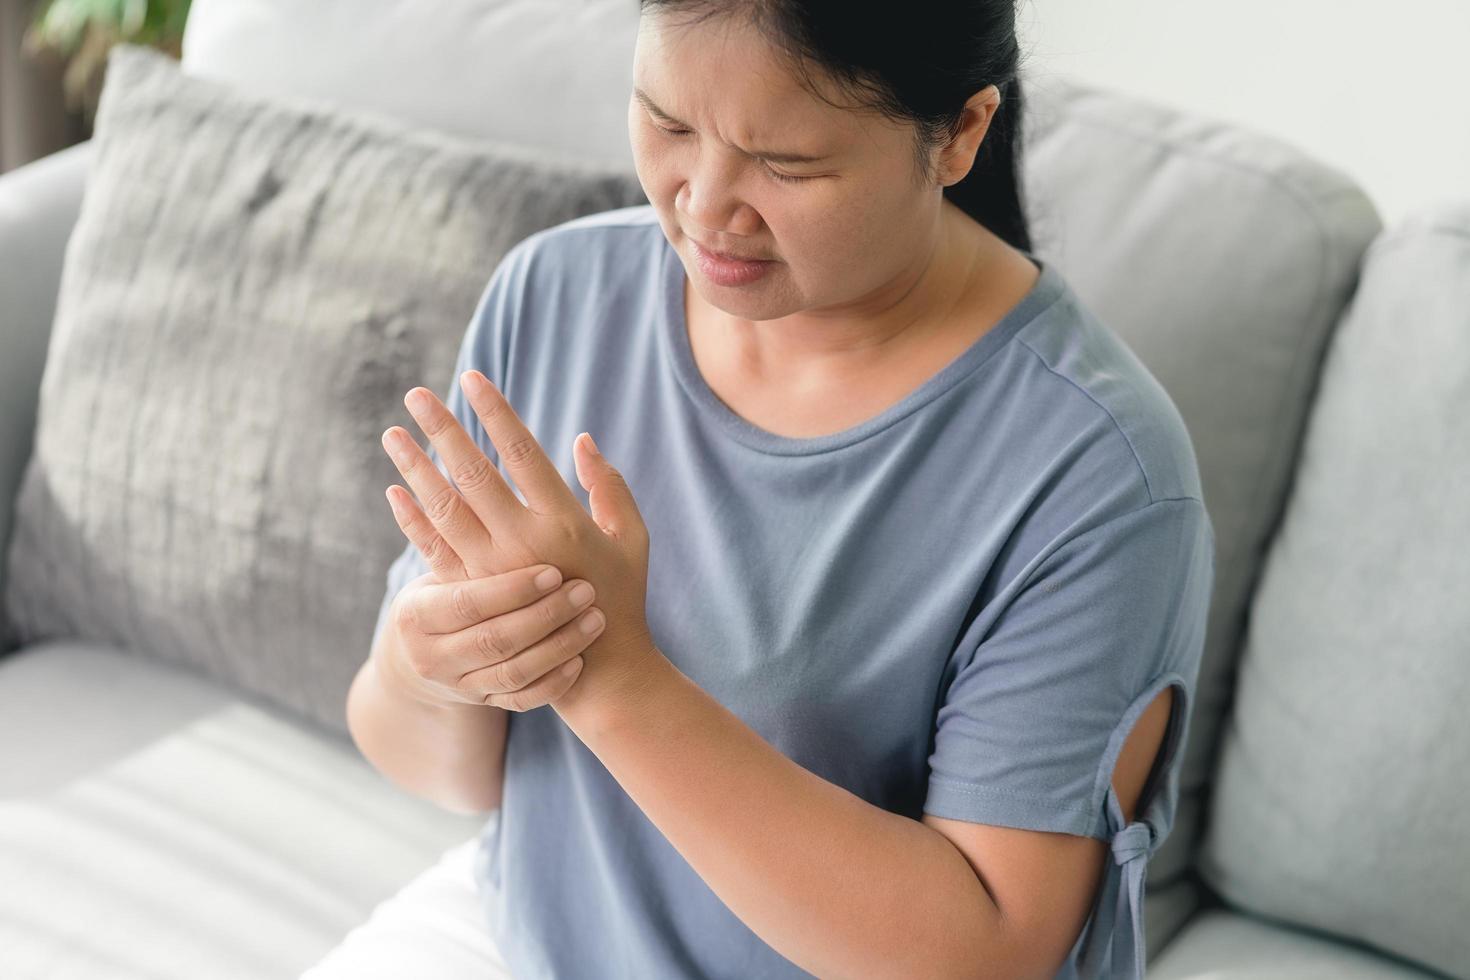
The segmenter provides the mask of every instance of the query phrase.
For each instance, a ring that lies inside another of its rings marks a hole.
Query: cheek
[[[650,202],[661,208],[670,204],[678,191],[681,180],[678,175],[677,164],[661,151],[656,143],[645,135],[635,132],[629,135],[636,174]]]

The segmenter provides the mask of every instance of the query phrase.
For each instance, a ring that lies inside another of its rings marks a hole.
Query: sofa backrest
[[[1470,977],[1470,821],[1470,727],[1464,720],[1470,689],[1470,551],[1470,218],[1470,198],[1425,206],[1395,221],[1369,248],[1358,290],[1329,346],[1279,533],[1274,536],[1251,604],[1230,722],[1225,729],[1199,869],[1204,880],[1232,907],[1371,947],[1455,977]]]
[[[640,14],[637,0],[456,0],[419,4],[371,0],[193,0],[183,41],[182,62],[185,73],[239,84],[259,93],[318,98],[343,106],[373,111],[459,135],[521,143],[634,169],[626,122],[632,83],[632,56]]]

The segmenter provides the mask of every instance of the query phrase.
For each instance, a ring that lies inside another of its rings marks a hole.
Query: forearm
[[[1000,917],[968,860],[942,835],[918,821],[879,808],[791,761],[660,655],[649,684],[619,712],[616,697],[599,706],[555,708],[662,833],[731,911],[766,943],[795,964],[821,978],[884,977],[1008,977]]]
[[[353,682],[346,701],[349,732],[366,759],[396,785],[447,810],[467,815],[491,810],[500,805],[508,718],[506,710],[486,705],[439,707],[415,700],[379,666],[385,650],[379,649],[365,662]],[[394,641],[386,631],[379,641],[385,645]]]

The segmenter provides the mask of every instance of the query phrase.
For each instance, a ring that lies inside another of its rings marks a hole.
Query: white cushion
[[[265,93],[317,98],[462,135],[521,143],[634,170],[626,123],[640,5],[634,0],[436,0],[431,5],[369,0],[193,0],[183,41],[182,61],[185,72]]]
[[[495,814],[456,815],[406,793],[373,768],[351,743],[314,732],[258,702],[242,699],[195,673],[90,644],[62,642],[30,646],[0,660],[0,975],[9,980],[106,977],[110,980],[284,980],[320,959],[382,901],[450,848],[481,833]]]

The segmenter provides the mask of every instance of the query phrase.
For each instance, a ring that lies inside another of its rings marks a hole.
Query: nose
[[[711,161],[706,153],[693,167],[675,199],[676,207],[687,215],[692,226],[697,229],[710,231],[704,234],[706,240],[715,237],[745,237],[758,231],[761,219],[758,212],[739,196],[738,164],[729,166],[718,159]]]

